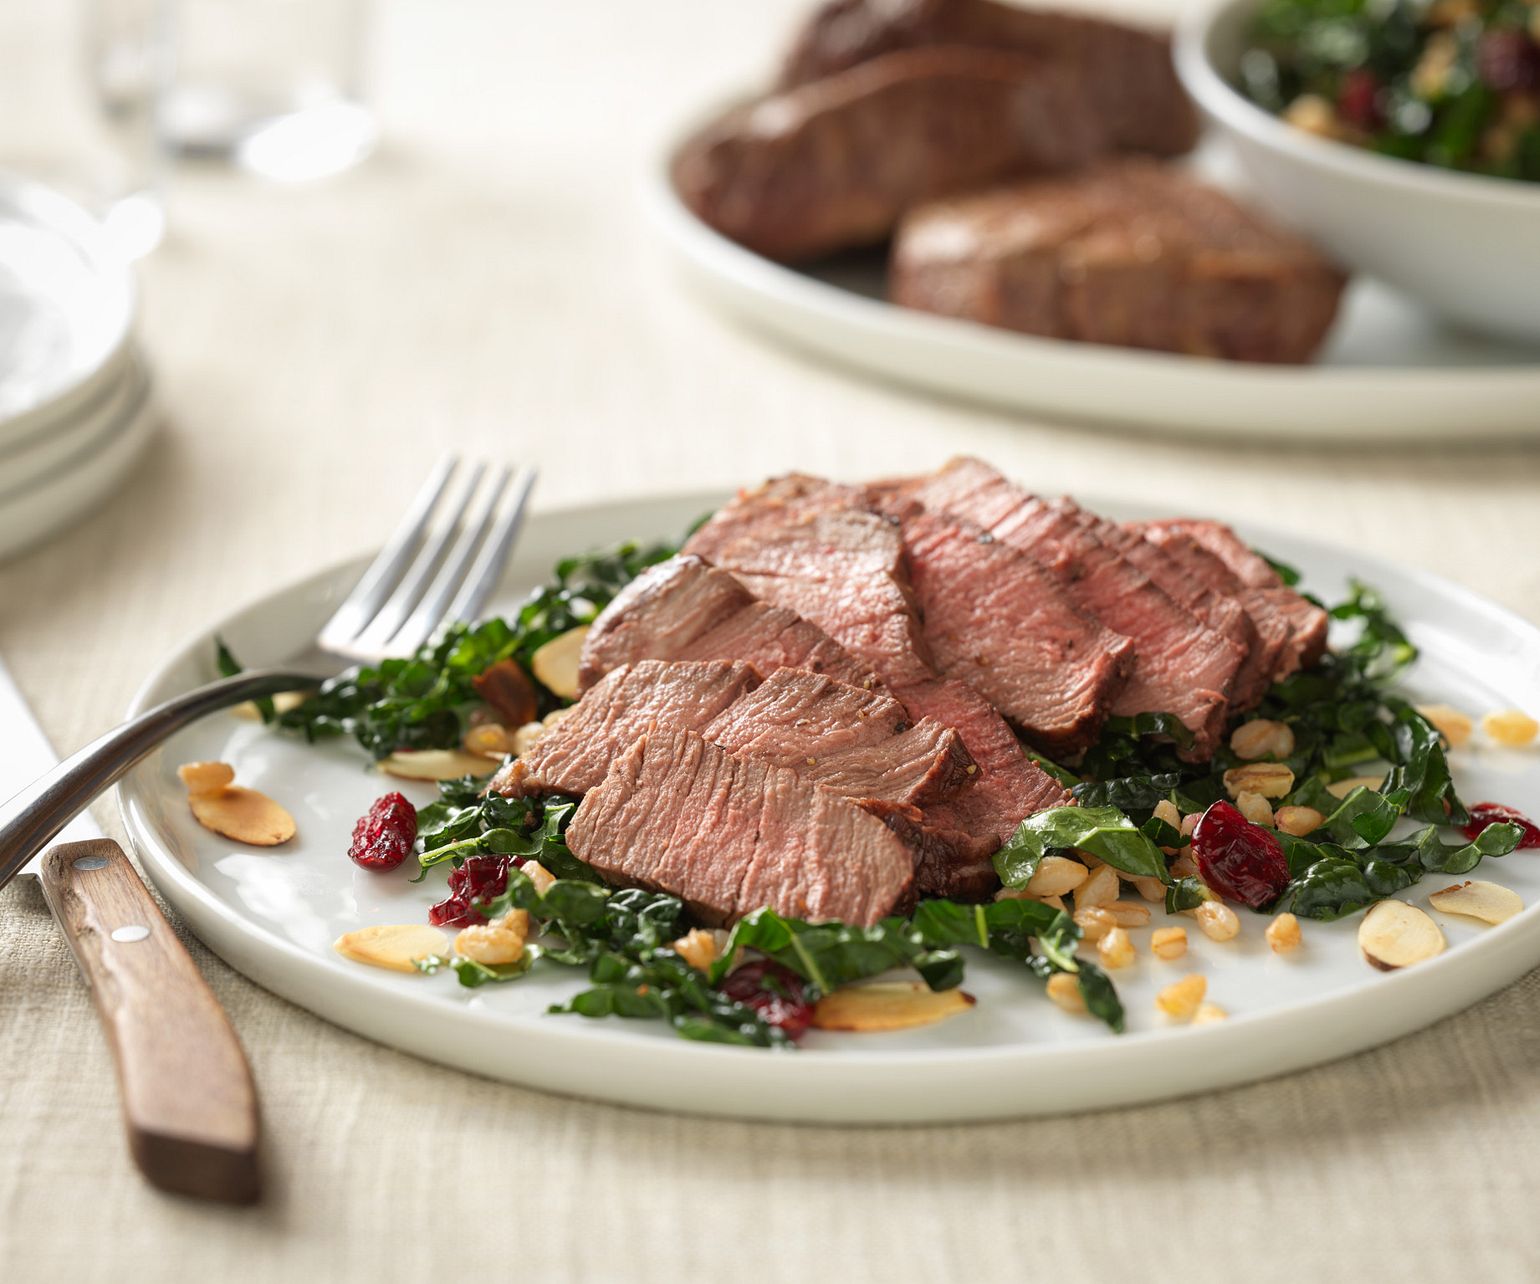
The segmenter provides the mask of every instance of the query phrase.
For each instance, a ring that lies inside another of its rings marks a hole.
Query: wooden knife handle
[[[259,1129],[256,1093],[244,1052],[222,1009],[119,845],[107,839],[54,846],[41,861],[43,891],[92,990],[115,1059],[125,1124],[133,1158],[148,1180],[164,1190],[234,1204],[255,1201],[259,1190],[257,1152]]]

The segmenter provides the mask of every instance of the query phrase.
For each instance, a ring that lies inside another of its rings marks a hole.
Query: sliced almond
[[[580,694],[578,678],[582,648],[590,627],[583,625],[565,632],[538,649],[531,658],[531,668],[537,680],[559,697],[570,699]]]
[[[436,749],[416,751],[398,751],[381,760],[378,765],[383,772],[397,778],[424,781],[454,780],[467,775],[482,776],[491,774],[488,757],[452,749]]]
[[[1511,889],[1486,881],[1468,880],[1430,894],[1429,901],[1431,906],[1442,913],[1458,915],[1476,919],[1493,925],[1501,923],[1521,912],[1524,907],[1521,897]]]
[[[814,1009],[811,1025],[820,1029],[856,1032],[874,1032],[900,1030],[928,1025],[969,1010],[976,1002],[974,997],[957,989],[933,991],[921,982],[893,982],[841,988],[819,1000]]]
[[[1361,786],[1373,790],[1378,791],[1384,782],[1384,776],[1355,776],[1326,785],[1327,792],[1339,799],[1345,799],[1357,788]]]
[[[422,924],[372,926],[344,934],[334,944],[334,949],[343,956],[357,962],[400,972],[416,973],[416,960],[448,954],[449,937],[437,928]]]
[[[1385,900],[1372,905],[1358,929],[1358,944],[1366,960],[1374,967],[1388,972],[1433,958],[1445,949],[1446,941],[1439,926],[1423,911],[1403,901]]]
[[[296,708],[305,701],[309,693],[301,691],[281,692],[271,697],[275,712],[280,715],[288,712]],[[235,716],[252,721],[260,721],[261,714],[256,701],[247,701],[232,707],[231,711]]]
[[[257,791],[232,785],[220,791],[192,794],[188,800],[194,816],[204,827],[229,839],[253,846],[276,846],[291,840],[296,832],[296,824],[291,814],[270,797]]]

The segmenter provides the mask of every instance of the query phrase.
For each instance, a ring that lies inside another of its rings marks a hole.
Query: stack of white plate
[[[69,200],[34,182],[0,173],[0,559],[21,551],[70,526],[100,502],[124,476],[152,434],[155,425],[148,372],[133,342],[135,294],[130,268],[106,243],[95,220]]]

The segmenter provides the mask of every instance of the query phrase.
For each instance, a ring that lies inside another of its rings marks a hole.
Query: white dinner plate
[[[112,417],[97,421],[94,434],[73,444],[70,453],[53,463],[49,469],[14,484],[0,467],[0,560],[31,549],[79,519],[105,498],[134,464],[153,435],[158,420],[149,377],[137,360],[129,366],[120,401]]]
[[[131,268],[110,246],[98,223],[86,211],[45,185],[0,171],[0,447],[33,441],[56,424],[66,423],[107,384],[120,377],[130,358],[130,333],[136,304]]]
[[[1376,281],[1360,278],[1349,287],[1341,314],[1318,363],[1310,366],[1282,366],[1232,362],[1037,337],[900,307],[885,301],[881,253],[854,254],[800,269],[777,264],[730,241],[699,220],[681,201],[671,181],[672,153],[656,165],[649,181],[648,206],[675,263],[689,283],[728,314],[800,350],[906,386],[1074,422],[1101,423],[1149,432],[1292,440],[1419,440],[1540,437],[1540,349],[1457,332]],[[1203,173],[1229,185],[1229,165],[1208,149],[1193,162]]]
[[[341,959],[330,946],[342,932],[372,924],[424,922],[427,906],[445,894],[441,871],[413,886],[408,866],[384,876],[354,867],[345,854],[353,824],[375,798],[399,787],[419,805],[435,796],[432,787],[382,778],[351,743],[315,747],[231,715],[220,714],[178,735],[125,779],[120,798],[127,827],[151,878],[201,938],[233,966],[275,992],[353,1031],[438,1062],[539,1088],[637,1105],[713,1115],[858,1123],[978,1119],[1111,1106],[1206,1090],[1304,1067],[1383,1042],[1461,1010],[1540,964],[1540,850],[1484,864],[1479,874],[1516,888],[1531,908],[1496,929],[1439,916],[1452,948],[1430,961],[1390,975],[1372,970],[1355,949],[1356,921],[1305,924],[1303,949],[1288,957],[1271,954],[1262,936],[1267,919],[1244,912],[1240,938],[1218,945],[1193,930],[1190,956],[1176,964],[1153,960],[1147,928],[1134,931],[1140,961],[1114,975],[1128,1012],[1129,1033],[1116,1037],[1097,1022],[1058,1011],[1029,977],[1001,962],[970,953],[965,988],[979,998],[970,1012],[927,1029],[878,1036],[812,1032],[798,1052],[771,1052],[686,1042],[659,1023],[547,1015],[543,1009],[583,987],[581,973],[544,965],[517,982],[467,991],[449,973],[428,977],[383,972]],[[1304,569],[1309,586],[1330,597],[1355,573],[1378,585],[1424,651],[1413,690],[1476,712],[1513,705],[1540,710],[1540,630],[1446,581],[1322,544],[1245,527],[1245,534]],[[150,677],[134,700],[134,712],[213,677],[215,632],[249,665],[277,662],[302,647],[363,569],[356,561],[275,592],[193,638]],[[721,497],[699,496],[620,503],[537,515],[529,521],[506,586],[504,605],[542,581],[558,557],[623,538],[673,537]],[[271,794],[295,814],[299,836],[279,849],[242,848],[197,826],[175,773],[179,763],[212,759],[234,763],[239,782]],[[1540,753],[1477,748],[1455,755],[1464,796],[1540,810]],[[1153,1007],[1155,991],[1191,970],[1209,977],[1209,996],[1232,1014],[1220,1024],[1168,1028]],[[1448,881],[1433,877],[1405,893],[1417,905]],[[1105,505],[1112,516],[1149,516],[1122,505]]]

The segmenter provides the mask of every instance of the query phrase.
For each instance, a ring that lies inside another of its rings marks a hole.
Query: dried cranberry
[[[1192,835],[1192,851],[1204,882],[1227,900],[1237,901],[1255,909],[1270,903],[1280,895],[1289,881],[1288,862],[1276,834],[1248,820],[1231,804],[1221,801],[1210,806],[1200,819]]]
[[[803,980],[785,966],[768,959],[756,959],[743,964],[730,973],[718,988],[726,996],[755,1010],[765,1022],[780,1028],[792,1039],[801,1038],[812,1020],[813,1006],[807,997]]]
[[[417,811],[401,793],[397,792],[385,795],[376,801],[354,827],[348,855],[357,864],[368,869],[382,871],[396,869],[411,852],[417,836]]]
[[[448,877],[449,897],[429,908],[429,923],[438,926],[464,927],[485,922],[484,917],[473,908],[476,903],[490,900],[506,891],[509,869],[523,863],[520,858],[503,855],[475,855],[465,859],[459,868],[452,870]]]
[[[1382,120],[1378,105],[1380,83],[1373,72],[1365,68],[1357,68],[1347,73],[1343,78],[1337,95],[1337,108],[1342,117],[1357,128],[1368,131],[1377,128]]]
[[[1462,828],[1466,838],[1473,842],[1488,825],[1500,823],[1512,823],[1519,826],[1522,834],[1518,848],[1529,848],[1540,847],[1540,827],[1522,813],[1508,806],[1493,802],[1480,802],[1469,806],[1470,821]]]
[[[1498,94],[1526,91],[1540,87],[1540,47],[1523,30],[1506,29],[1486,32],[1481,37],[1476,48],[1476,67],[1479,79]]]

